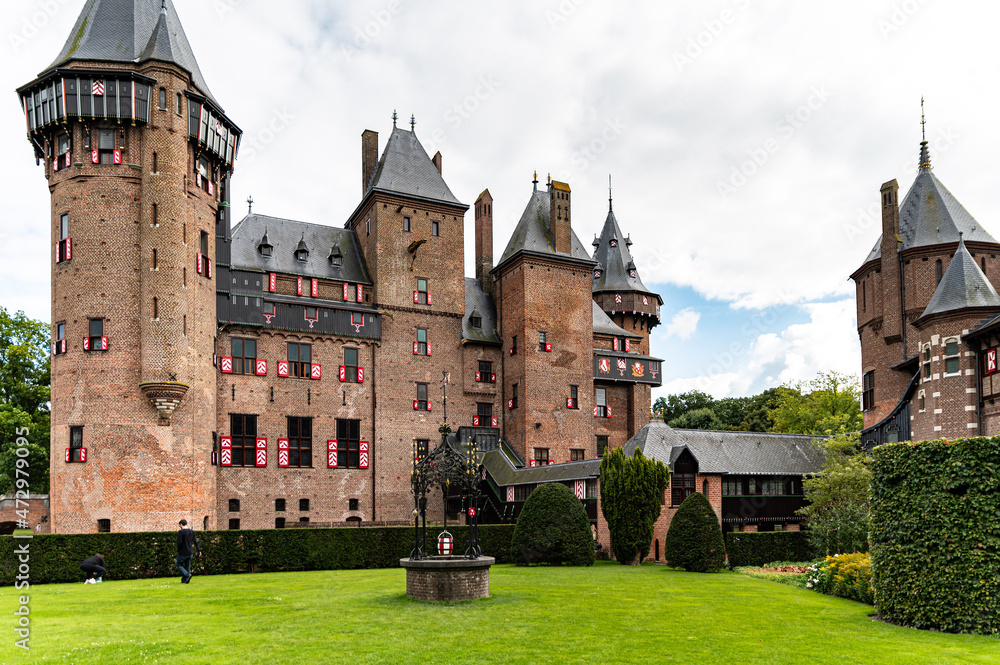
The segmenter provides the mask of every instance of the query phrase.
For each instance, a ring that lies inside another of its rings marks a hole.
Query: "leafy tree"
[[[718,517],[704,494],[696,492],[685,499],[672,519],[664,544],[664,553],[666,561],[670,566],[681,567],[690,572],[712,572],[720,570],[725,565],[725,546]]]
[[[710,408],[714,402],[713,396],[700,391],[693,390],[680,394],[675,394],[657,398],[653,406],[653,412],[659,414],[663,419],[667,423],[689,411],[705,408]]]
[[[768,389],[757,395],[750,398],[750,402],[745,411],[747,427],[746,431],[759,432],[774,432],[774,420],[769,413],[778,406],[782,392],[787,389],[781,387]]]
[[[620,447],[606,452],[601,461],[600,487],[602,512],[608,523],[613,553],[620,563],[626,565],[639,565],[648,554],[653,537],[653,527],[661,511],[661,501],[669,479],[669,471],[660,461],[645,457],[638,448],[631,458]]]
[[[830,555],[853,552],[866,552],[868,548],[869,486],[872,475],[869,465],[870,457],[859,448],[859,434],[840,435],[818,442],[826,454],[827,459],[822,470],[803,481],[804,493],[809,503],[797,512],[807,517],[810,542],[818,553]]]
[[[774,420],[774,431],[786,433],[833,435],[859,431],[863,428],[863,419],[860,409],[860,386],[856,377],[850,377],[834,372],[820,372],[815,379],[807,384],[803,383],[783,389],[778,399],[778,405],[769,413]]]
[[[517,520],[511,544],[511,553],[517,564],[546,563],[553,565],[565,564],[579,566],[592,566],[595,557],[593,537],[590,522],[582,503],[570,488],[559,483],[547,483],[538,486],[529,496]]]
[[[36,492],[48,492],[49,456],[50,394],[49,333],[47,324],[27,318],[22,311],[12,315],[0,306],[0,494],[9,491],[14,487],[17,441],[20,431],[28,441],[28,454],[30,490]]]
[[[668,422],[668,425],[673,428],[684,429],[712,430],[721,430],[726,429],[712,408],[705,407],[688,411],[675,418]]]
[[[721,426],[720,429],[743,431],[747,431],[749,427],[747,420],[747,412],[752,402],[753,397],[728,397],[714,401],[713,410]]]

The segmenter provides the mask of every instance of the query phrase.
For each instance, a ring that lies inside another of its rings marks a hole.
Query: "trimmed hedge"
[[[554,565],[588,566],[594,563],[595,546],[589,519],[581,501],[570,488],[560,483],[544,483],[535,488],[526,501],[516,523],[511,545],[512,557],[520,566],[534,563]]]
[[[696,492],[685,499],[671,520],[664,544],[664,558],[671,567],[681,567],[690,572],[716,572],[725,566],[725,545],[717,516],[704,494]]]
[[[398,567],[400,558],[409,556],[413,542],[413,527],[361,527],[357,528],[244,530],[196,532],[203,555],[192,560],[192,572],[197,575],[229,574],[251,572],[295,571]],[[176,532],[161,532],[35,535],[32,539],[16,539],[11,536],[0,537],[0,585],[12,585],[19,561],[14,551],[25,543],[29,546],[30,584],[78,582],[85,578],[79,567],[82,561],[98,552],[103,553],[108,569],[107,579],[113,580],[179,576],[175,569],[176,549]],[[497,563],[510,563],[510,545],[515,525],[480,525],[479,530],[483,554],[495,557]],[[448,526],[454,538],[454,553],[462,554],[468,544],[469,526]],[[441,528],[428,525],[428,545],[436,550],[436,537]]]
[[[1000,437],[887,444],[874,448],[872,465],[870,543],[875,603],[881,617],[893,623],[948,632],[1000,633]]]
[[[774,532],[730,532],[726,534],[726,545],[728,556],[728,562],[731,567],[744,566],[759,566],[776,561],[812,561],[816,554],[808,539],[808,533],[803,531],[776,531]]]

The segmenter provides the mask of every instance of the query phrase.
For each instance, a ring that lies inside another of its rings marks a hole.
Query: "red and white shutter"
[[[624,349],[626,353],[630,353],[630,339],[626,338],[624,341]]]
[[[432,402],[433,401],[429,400],[427,402],[427,411],[432,411]]]
[[[71,164],[71,154],[72,153],[69,152],[65,153],[65,167],[69,167]]]
[[[261,376],[266,376],[267,372],[267,361],[264,359],[257,359],[255,365],[256,365],[255,370],[256,375]]]
[[[509,397],[507,407],[508,405],[508,409],[513,409],[514,407],[513,399]]]
[[[122,152],[119,148],[113,151],[113,163],[116,165],[122,165]]]
[[[605,409],[606,411],[606,415],[607,419],[612,417],[612,407],[608,404]]]
[[[212,260],[206,256],[205,260],[206,268],[206,277],[211,280],[212,274]]]
[[[573,398],[571,397],[567,397],[566,400],[566,408],[570,409],[574,408],[573,405]]]
[[[343,299],[346,303],[349,299],[349,285],[346,281],[343,284]]]
[[[65,452],[65,463],[69,463],[71,459],[71,449],[66,447]]]
[[[97,149],[93,149],[92,151],[91,149],[91,159],[93,164],[99,164],[100,161],[99,156],[99,152]]]
[[[266,448],[267,444],[267,439],[263,437],[258,437],[256,440],[256,467],[266,467],[267,463],[267,452]]]
[[[346,382],[346,366],[342,365],[340,366],[339,367],[339,378],[340,382]]]
[[[987,351],[986,356],[987,364],[987,368],[986,373],[989,374],[995,373],[997,370],[997,348],[992,348]]]
[[[286,438],[278,438],[278,467],[289,467],[289,440]]]
[[[619,340],[617,337],[613,338],[613,350],[615,351],[619,351]]]
[[[221,359],[221,372],[231,374],[233,371],[233,357],[222,356]]]
[[[277,364],[277,373],[279,377],[287,378],[289,375],[289,362],[286,360],[279,360]]]
[[[537,460],[535,459],[531,459],[529,462],[530,467],[536,467],[537,465]]]
[[[332,439],[328,441],[328,468],[338,468],[338,441]]]
[[[232,436],[224,436],[220,438],[220,446],[221,450],[220,461],[221,466],[232,466]]]
[[[369,441],[359,441],[359,469],[367,469],[369,466]]]
[[[550,352],[552,351],[552,347],[551,343],[546,343],[545,346],[545,350],[546,352]]]
[[[491,383],[495,383],[496,381],[496,375],[495,373],[491,373],[490,376],[490,381]]]
[[[297,295],[302,295],[303,293],[303,281],[302,277],[298,277],[297,280]]]
[[[199,253],[196,256],[196,270],[197,274],[203,274],[204,270],[203,261],[203,255]]]
[[[310,378],[316,380],[321,379],[321,365],[317,363],[311,363],[310,368]]]
[[[195,177],[196,185],[196,186],[200,188],[201,186],[202,181],[202,177],[200,173],[196,173],[196,179]]]
[[[599,417],[599,408],[601,408],[597,405],[594,405],[593,410],[593,416],[595,417]]]
[[[364,367],[359,366],[357,369],[357,383],[364,383],[364,378],[365,372]]]
[[[427,354],[428,356],[432,355],[432,344],[431,342],[427,342],[426,346],[427,350]]]
[[[103,351],[107,351],[108,349],[108,337],[103,335],[100,339],[101,346],[101,350]]]
[[[499,427],[498,426],[498,417],[494,416],[492,417],[491,418],[491,426],[495,428]]]
[[[581,500],[585,499],[586,495],[585,482],[584,480],[576,480],[574,484],[574,491],[577,498]]]
[[[84,351],[89,351],[90,349],[90,338],[88,337],[83,337],[82,347]]]
[[[413,402],[413,408],[414,410],[418,410],[419,408],[419,400],[416,400],[416,398]]]
[[[481,373],[480,371],[476,371],[475,374],[475,381],[477,382],[481,382]]]
[[[318,279],[312,277],[311,282],[311,297],[318,297]]]
[[[208,192],[210,195],[214,195],[214,190],[213,183],[210,179],[208,182]]]
[[[433,304],[432,293],[428,291],[427,294],[427,302],[428,306]]]
[[[277,277],[276,273],[269,273],[269,292],[276,293],[276,285]]]
[[[514,489],[511,485],[506,488],[506,498],[507,502],[513,502],[514,500]]]
[[[415,303],[419,303],[419,291],[414,290],[413,295],[413,302]]]
[[[413,354],[416,355],[419,353],[419,344],[416,340],[413,343]]]
[[[479,415],[474,415],[473,418],[473,426],[475,427],[479,427],[480,425],[480,419]]]
[[[87,460],[87,448],[83,447],[84,448],[80,448],[80,462],[86,462]]]
[[[67,340],[63,339],[59,341],[59,348],[61,353],[64,354],[67,352]]]
[[[360,303],[363,302],[363,288],[361,284],[357,284],[356,287],[356,301]]]
[[[65,238],[65,253],[64,260],[67,261],[71,260],[72,256],[72,242],[71,238]]]

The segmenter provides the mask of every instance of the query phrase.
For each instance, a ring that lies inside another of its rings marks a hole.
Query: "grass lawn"
[[[1000,640],[991,637],[932,633],[891,626],[868,618],[869,606],[735,573],[705,574],[686,573],[650,564],[633,568],[600,561],[592,568],[523,568],[494,565],[491,574],[491,599],[446,605],[406,600],[403,569],[259,574],[193,578],[191,585],[181,585],[177,578],[32,587],[31,591],[31,651],[13,648],[16,593],[10,586],[0,594],[0,616],[4,617],[2,662],[143,663],[467,663],[970,663],[1000,661]]]

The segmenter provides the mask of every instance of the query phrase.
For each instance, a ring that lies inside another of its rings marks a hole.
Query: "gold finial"
[[[552,180],[551,177],[551,173],[547,174],[547,184],[551,184]]]

